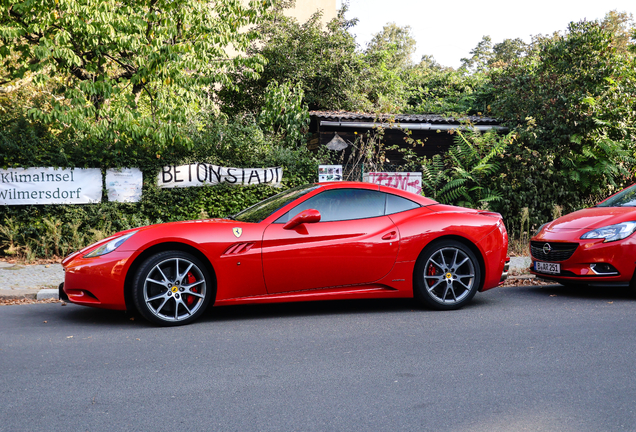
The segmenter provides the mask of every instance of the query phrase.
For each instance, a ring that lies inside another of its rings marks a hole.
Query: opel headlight
[[[636,221],[629,221],[600,228],[590,231],[581,236],[581,239],[598,239],[603,238],[605,242],[610,242],[620,240],[625,238],[632,234],[636,229]]]
[[[84,258],[90,258],[99,256],[107,254],[115,250],[125,242],[129,238],[138,231],[134,231],[121,236],[116,238],[108,242],[103,244],[88,254],[84,255]]]

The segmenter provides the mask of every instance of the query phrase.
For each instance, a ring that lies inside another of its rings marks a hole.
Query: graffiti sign
[[[417,194],[421,194],[422,186],[422,172],[370,172],[364,174],[363,179],[366,182],[392,187]]]

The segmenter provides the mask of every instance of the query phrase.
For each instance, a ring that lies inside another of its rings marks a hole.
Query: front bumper
[[[64,282],[60,287],[60,298],[67,298],[70,302],[82,305],[109,309],[126,310],[124,291],[125,279],[130,263],[132,263],[131,252],[115,251],[108,254],[93,258],[84,258],[80,255],[71,256],[63,261],[65,276]]]
[[[602,239],[594,239],[588,240],[555,238],[555,233],[551,235],[544,235],[540,240],[534,239],[531,240],[557,245],[565,243],[577,243],[578,245],[570,257],[562,261],[539,259],[532,255],[531,273],[544,280],[594,286],[628,286],[633,279],[636,266],[636,242],[631,237],[617,242],[604,243]],[[552,262],[560,265],[560,270],[558,274],[539,272],[535,270],[537,261],[542,262]]]

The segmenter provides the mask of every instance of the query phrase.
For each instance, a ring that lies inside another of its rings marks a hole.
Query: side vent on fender
[[[247,252],[254,246],[254,243],[236,243],[238,244],[231,245],[224,253],[224,255],[234,255]]]

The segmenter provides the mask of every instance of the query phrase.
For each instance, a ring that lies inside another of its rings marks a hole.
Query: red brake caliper
[[[427,275],[430,276],[435,276],[437,272],[436,267],[431,263],[427,269]],[[434,284],[434,282],[429,280],[428,282],[427,280],[428,285],[430,286]]]
[[[186,301],[187,306],[192,306],[195,302],[197,298],[197,297],[190,295],[188,295]],[[194,275],[190,272],[188,272],[187,276],[187,280],[188,284],[192,284],[196,282],[196,279]],[[194,287],[190,290],[195,293],[198,293],[198,287]]]

